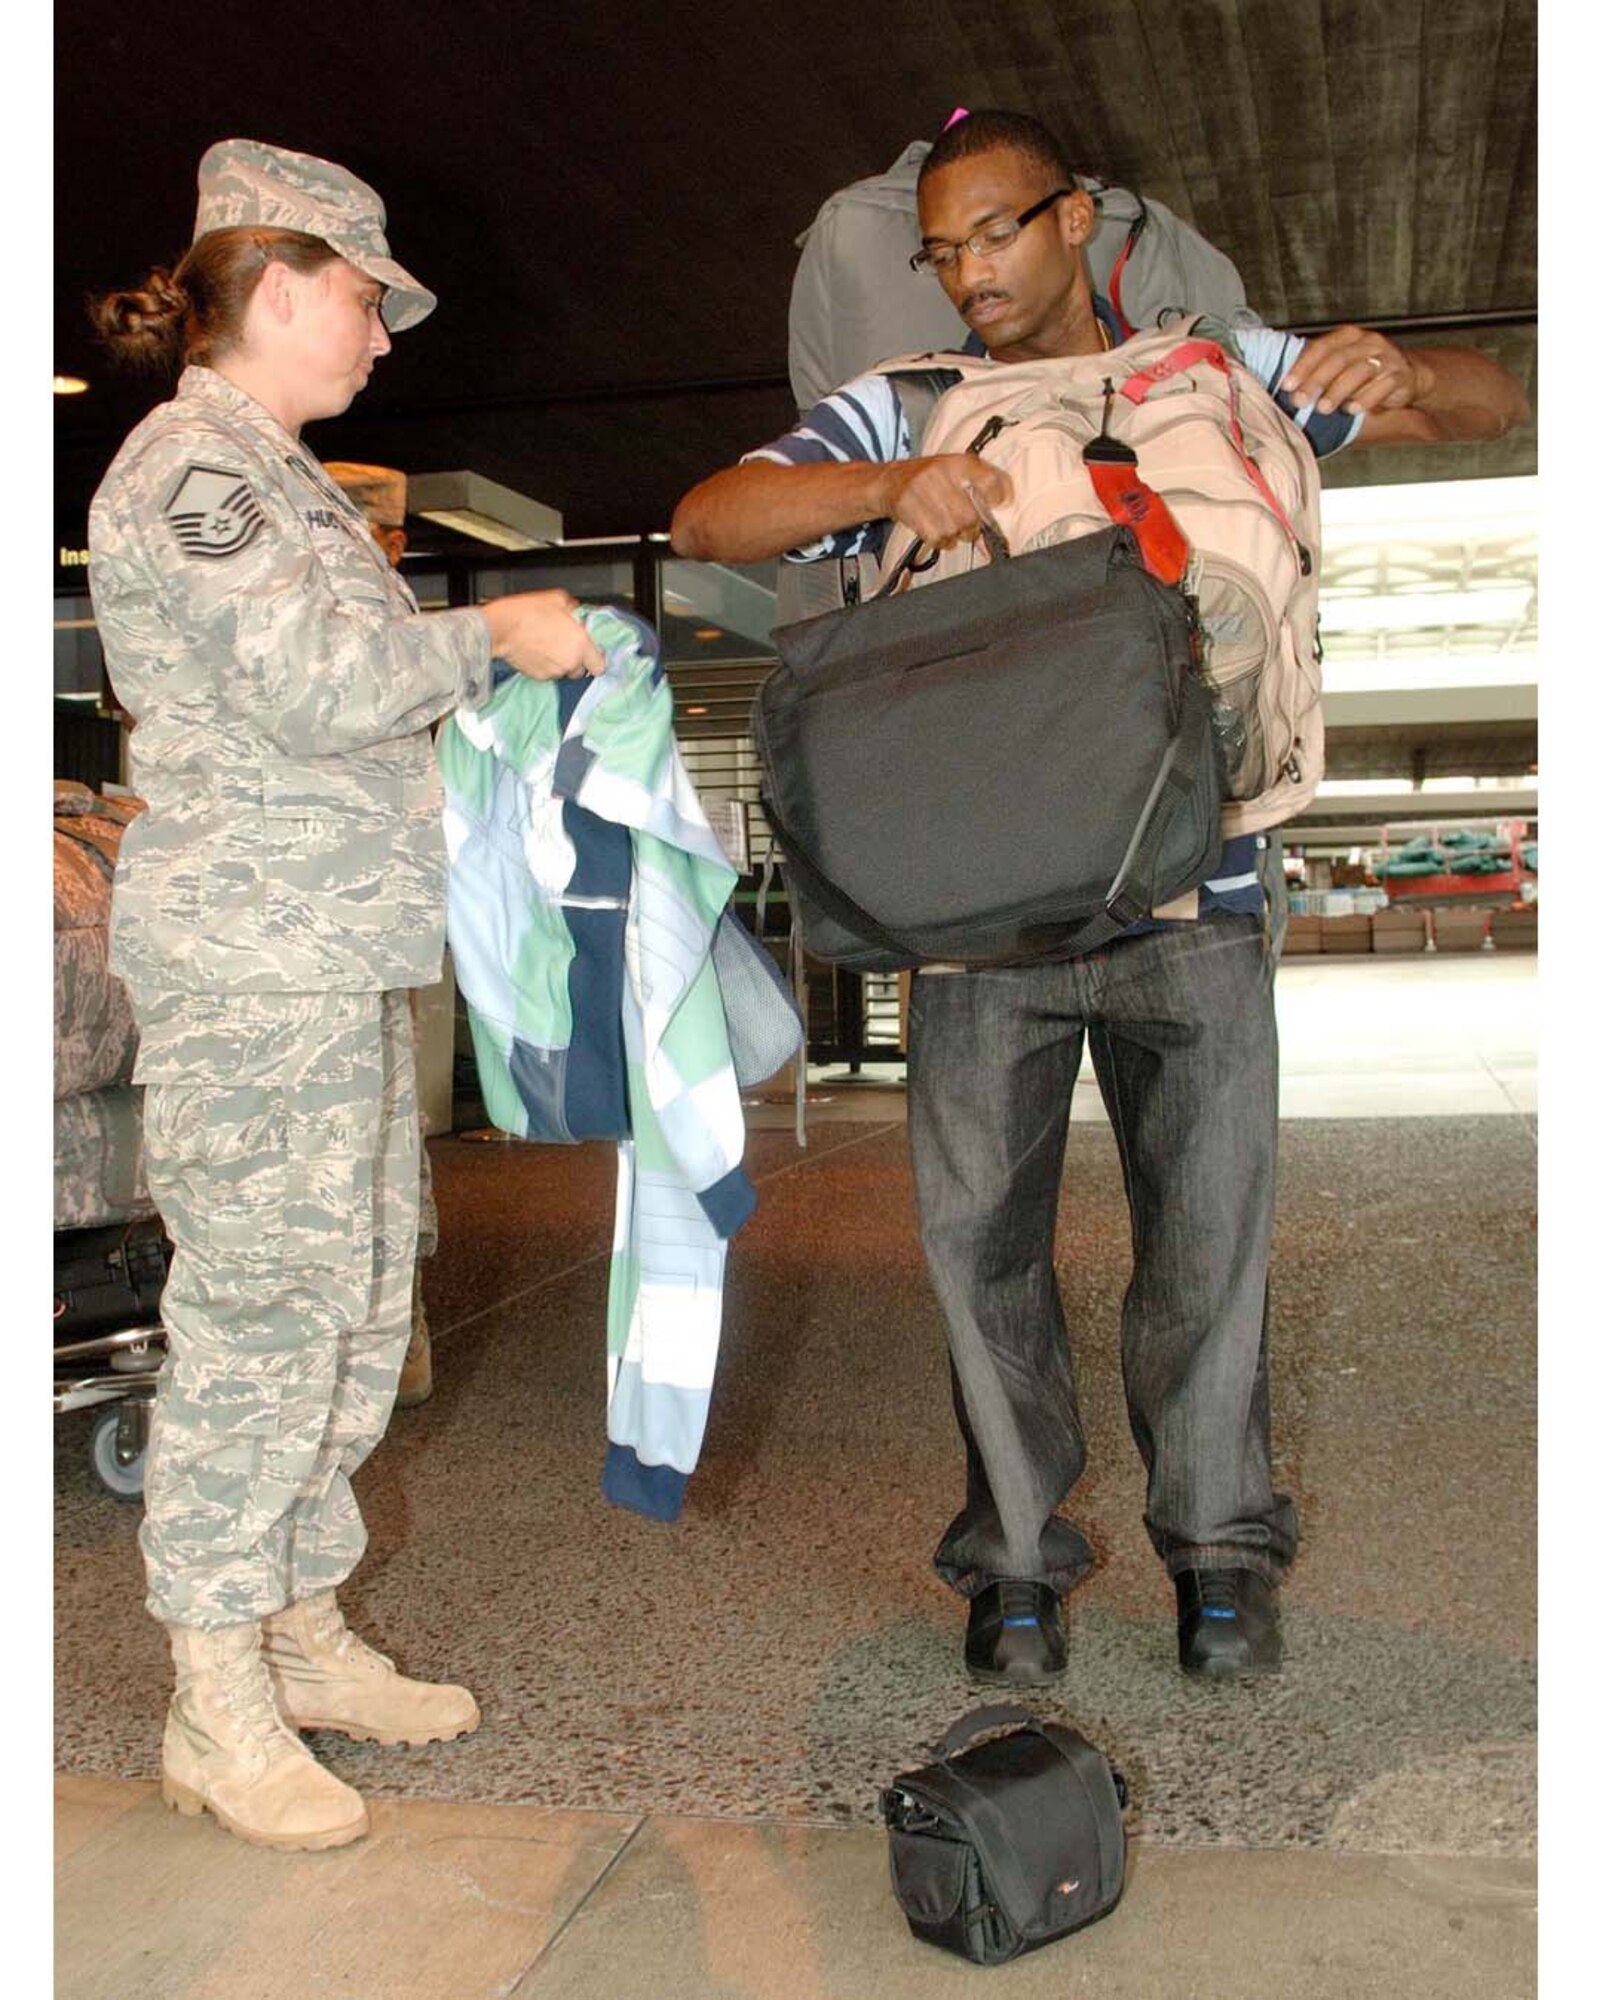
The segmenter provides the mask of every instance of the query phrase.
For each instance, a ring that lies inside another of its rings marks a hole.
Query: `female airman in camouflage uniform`
[[[601,670],[565,593],[535,593],[424,616],[352,505],[299,439],[303,423],[344,411],[398,331],[425,317],[436,301],[390,256],[379,197],[338,165],[248,141],[224,140],[203,157],[194,245],[173,271],[101,301],[97,320],[115,352],[184,363],[177,390],[123,444],[91,507],[91,589],[112,683],[133,718],[132,774],[148,808],[128,829],[115,885],[111,959],[137,1010],[150,1186],[176,1250],[163,1307],[169,1354],[154,1416],[142,1534],[150,1609],[169,1629],[178,1678],[163,1741],[163,1796],[262,1845],[337,1846],[367,1830],[363,1800],[311,1757],[294,1731],[322,1726],[385,1743],[448,1740],[479,1722],[467,1689],[408,1680],[348,1630],[332,1593],[358,1562],[366,1538],[349,1480],[386,1427],[408,1335],[418,1200],[418,1136],[406,991],[441,971],[446,857],[428,725],[455,705],[488,698],[492,650],[539,679]]]

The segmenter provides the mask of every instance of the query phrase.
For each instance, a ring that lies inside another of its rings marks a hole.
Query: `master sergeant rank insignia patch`
[[[199,464],[188,467],[164,508],[164,516],[188,556],[213,559],[233,555],[248,546],[266,524],[266,517],[248,482],[239,474]]]

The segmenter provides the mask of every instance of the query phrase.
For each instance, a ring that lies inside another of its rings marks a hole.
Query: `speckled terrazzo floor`
[[[445,1246],[428,1271],[439,1388],[421,1410],[401,1413],[359,1482],[373,1543],[347,1597],[356,1624],[413,1670],[464,1676],[481,1695],[486,1727],[457,1747],[388,1752],[322,1738],[321,1754],[369,1795],[874,1824],[876,1789],[978,1697],[960,1670],[961,1606],[934,1581],[927,1560],[961,1479],[938,1324],[916,1244],[902,1126],[872,1122],[813,1124],[808,1154],[777,1130],[750,1136],[762,1205],[733,1253],[723,1359],[705,1455],[680,1524],[661,1528],[600,1501],[601,1344],[613,1162],[604,1147],[560,1152],[448,1139],[433,1144]],[[1294,1846],[1512,1856],[1532,1851],[1534,1802],[1534,1126],[1512,1117],[1286,1124],[1274,1280],[1274,1427],[1282,1477],[1301,1500],[1305,1542],[1285,1597],[1287,1671],[1258,1688],[1204,1688],[1176,1673],[1169,1594],[1140,1529],[1140,1471],[1125,1426],[1113,1338],[1129,1243],[1107,1130],[1073,1127],[1059,1250],[1094,1460],[1072,1506],[1101,1551],[1100,1569],[1072,1598],[1072,1669],[1043,1704],[1080,1722],[1129,1773],[1139,1835],[1165,1846]],[[100,1493],[83,1462],[83,1418],[57,1424],[57,1767],[72,1774],[153,1777],[168,1677],[162,1635],[141,1611],[135,1512]]]

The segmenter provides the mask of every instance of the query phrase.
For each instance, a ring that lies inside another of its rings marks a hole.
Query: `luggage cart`
[[[132,1081],[137,1037],[128,996],[110,969],[107,941],[114,873],[124,830],[143,808],[140,800],[109,783],[99,795],[75,780],[57,780],[53,796],[55,969],[54,1256],[55,1271],[53,1409],[57,1415],[92,1408],[88,1455],[96,1478],[112,1495],[134,1501],[143,1491],[147,1435],[158,1373],[165,1350],[158,1309],[172,1251],[144,1182],[140,1090]]]
[[[89,1432],[88,1457],[94,1476],[109,1493],[128,1502],[142,1495],[151,1412],[166,1342],[157,1310],[172,1250],[155,1215],[105,1226],[56,1232],[53,1409],[56,1415],[93,1407],[99,1410]]]

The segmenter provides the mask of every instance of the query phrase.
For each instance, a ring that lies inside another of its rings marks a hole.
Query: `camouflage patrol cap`
[[[393,259],[384,232],[386,213],[380,197],[371,187],[336,163],[251,140],[229,139],[212,144],[202,159],[198,173],[199,199],[193,242],[211,231],[233,227],[272,227],[299,231],[319,237],[357,268],[387,287],[381,310],[385,325],[394,333],[411,327],[433,310],[437,297]]]
[[[354,502],[370,523],[387,528],[402,528],[405,522],[408,488],[407,474],[394,468],[342,461],[325,461],[324,469]]]

